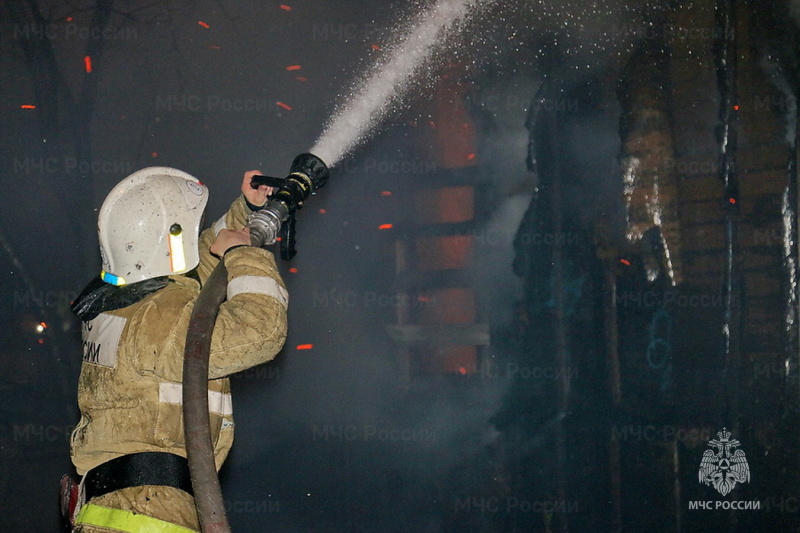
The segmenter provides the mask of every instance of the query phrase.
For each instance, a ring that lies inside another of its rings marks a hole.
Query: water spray
[[[439,0],[430,11],[424,13],[397,46],[391,49],[385,62],[376,66],[375,71],[357,85],[346,105],[340,108],[329,122],[320,138],[311,150],[332,166],[336,164],[359,143],[365,140],[381,119],[405,94],[423,65],[436,53],[450,44],[450,36],[462,29],[478,5],[490,5],[494,0]]]

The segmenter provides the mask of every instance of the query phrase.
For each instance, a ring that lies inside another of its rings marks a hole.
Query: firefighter
[[[287,292],[270,251],[250,246],[249,234],[245,227],[249,213],[265,203],[272,189],[263,185],[254,190],[249,183],[256,171],[245,172],[240,195],[221,219],[199,235],[202,215],[208,199],[208,189],[195,178],[179,169],[152,167],[138,171],[120,182],[104,201],[98,219],[102,271],[99,277],[90,282],[73,304],[73,311],[82,321],[83,361],[77,390],[81,418],[71,437],[71,459],[81,478],[79,503],[71,517],[76,531],[181,532],[200,531],[187,465],[182,414],[182,376],[185,339],[193,306],[202,285],[220,259],[224,261],[228,274],[227,299],[221,306],[213,331],[209,367],[208,398],[216,467],[218,471],[230,450],[234,434],[229,375],[271,360],[282,347],[286,337]]]

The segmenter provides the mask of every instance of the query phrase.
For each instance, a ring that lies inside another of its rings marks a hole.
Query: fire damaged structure
[[[508,458],[509,478],[532,501],[556,501],[541,531],[594,530],[713,531],[790,530],[797,527],[797,516],[789,508],[798,491],[797,225],[797,30],[781,13],[783,6],[721,1],[678,5],[647,27],[620,68],[619,81],[612,90],[601,75],[575,84],[555,78],[543,84],[531,107],[529,168],[538,176],[537,192],[517,233],[515,271],[526,283],[514,357],[532,366],[548,365],[558,370],[537,394],[530,383],[520,383],[509,406],[494,419],[508,439],[540,440],[525,456]],[[619,146],[616,155],[576,141],[592,118],[619,105]],[[704,478],[701,462],[710,443],[727,442],[733,433],[740,451],[722,457],[708,451],[718,468]],[[519,507],[510,519],[516,528],[531,523]],[[592,186],[599,179],[612,187]],[[605,198],[599,190],[617,190]]]
[[[483,531],[751,531],[757,528],[786,531],[797,527],[798,458],[799,358],[797,336],[797,153],[798,35],[786,4],[721,1],[674,3],[641,26],[616,28],[633,42],[612,69],[579,74],[555,67],[545,74],[529,106],[527,168],[536,187],[514,238],[514,271],[524,285],[511,322],[495,327],[463,271],[475,249],[486,244],[477,228],[499,204],[483,174],[480,149],[464,147],[474,124],[452,104],[466,98],[449,72],[434,99],[450,112],[427,126],[430,132],[459,142],[427,141],[438,150],[439,179],[449,188],[425,193],[416,228],[400,241],[398,285],[425,301],[431,296],[413,287],[446,283],[453,312],[430,316],[405,310],[391,330],[396,341],[426,348],[400,351],[409,378],[442,372],[485,380],[496,369],[506,369],[514,379],[492,421],[501,436],[484,451],[486,489],[471,501],[462,493],[461,508],[481,507],[480,518],[457,513],[448,521],[453,532],[465,527]],[[429,249],[450,260],[437,263]]]

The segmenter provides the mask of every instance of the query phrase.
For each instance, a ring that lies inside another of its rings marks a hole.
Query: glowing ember
[[[292,110],[292,107],[282,102],[279,101],[275,103],[284,109],[288,110]]]
[[[625,264],[623,265],[630,266],[631,264],[631,262],[626,259],[620,259],[620,263]]]
[[[88,74],[92,72],[92,61],[90,56],[85,56],[84,59],[84,64],[85,70]]]
[[[280,9],[287,11],[292,11],[292,7],[291,7],[287,5],[280,5]]]
[[[198,24],[204,28],[208,29],[209,28],[210,28],[209,24],[206,23],[202,21],[198,21]]]
[[[378,228],[379,230],[390,229],[393,227],[393,224],[382,224],[378,226]]]
[[[23,109],[36,109],[36,105],[24,104],[20,106]]]
[[[381,191],[380,195],[385,197],[390,196],[392,196],[392,192],[390,191]]]
[[[289,272],[292,273],[297,273],[298,271],[299,270],[295,267],[293,267],[289,269]]]
[[[301,70],[303,68],[299,65],[291,65],[286,67],[286,70],[289,71]]]
[[[299,344],[301,345],[297,345],[296,349],[299,350],[309,350],[313,348],[313,344]]]

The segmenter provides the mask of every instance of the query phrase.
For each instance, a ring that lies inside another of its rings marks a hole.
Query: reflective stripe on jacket
[[[197,533],[197,530],[188,528],[142,514],[137,514],[129,511],[104,507],[92,504],[86,504],[80,510],[75,523],[77,530],[89,529],[83,526],[91,526],[103,528],[107,530],[114,530],[129,533]]]

